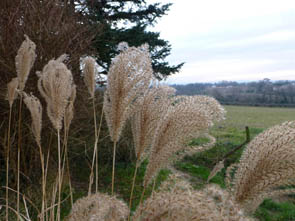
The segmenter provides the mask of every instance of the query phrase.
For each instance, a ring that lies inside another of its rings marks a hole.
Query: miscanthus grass
[[[123,128],[127,120],[132,115],[134,100],[148,89],[152,76],[152,70],[151,59],[149,54],[147,44],[137,48],[135,47],[129,47],[127,48],[114,58],[110,67],[108,74],[107,86],[104,97],[104,102],[103,107],[107,124],[113,144],[113,160],[112,183],[112,195],[114,192],[115,164],[116,145],[120,137]]]
[[[28,36],[25,35],[25,39],[21,45],[17,53],[15,60],[16,69],[18,82],[18,90],[21,92],[25,89],[25,84],[28,78],[28,76],[34,63],[36,58],[36,54],[35,51],[36,47],[35,43],[30,40]],[[22,104],[23,98],[21,93],[20,94],[19,108],[18,127],[18,135],[17,166],[17,210],[18,214],[19,212],[20,193],[19,195],[20,188],[20,156],[21,148],[22,136],[21,132],[22,118]],[[17,217],[17,220],[19,220],[19,217]]]
[[[136,109],[131,119],[131,127],[132,131],[135,150],[136,160],[136,165],[132,184],[129,205],[130,209],[132,205],[132,201],[134,186],[138,168],[143,159],[148,156],[148,148],[150,147],[153,135],[154,135],[158,122],[166,111],[170,104],[169,97],[175,94],[175,89],[168,86],[155,85],[150,89],[141,97],[136,100]],[[131,219],[129,215],[128,220]]]
[[[37,98],[33,95],[28,95],[24,92],[23,91],[24,102],[31,114],[32,121],[32,125],[31,126],[34,137],[39,149],[40,159],[41,163],[42,177],[42,204],[41,209],[40,220],[44,220],[45,213],[46,207],[46,185],[45,170],[44,157],[41,145],[41,140],[42,120],[42,106],[38,98]]]
[[[232,199],[232,198],[228,192],[215,185],[209,185],[205,188],[201,190],[194,190],[187,181],[185,181],[173,175],[161,185],[160,189],[156,192],[141,205],[137,209],[132,219],[134,221],[176,221],[180,220],[187,221],[204,221],[219,220],[223,221],[234,220],[239,221],[237,220],[249,221],[254,219],[246,217],[243,211]]]
[[[212,125],[209,115],[195,104],[193,99],[188,98],[184,101],[169,106],[166,113],[158,123],[157,127],[154,134],[151,146],[151,151],[147,168],[144,179],[144,189],[158,173],[158,171],[169,164],[174,154],[185,149],[187,146],[188,141],[194,137],[198,137],[199,136]]]
[[[61,158],[60,135],[60,130],[62,129],[63,123],[62,123],[69,100],[72,94],[73,82],[72,74],[67,68],[63,61],[67,58],[66,55],[62,55],[62,56],[55,60],[50,60],[47,65],[45,65],[42,71],[38,73],[39,77],[38,88],[41,94],[44,98],[47,103],[47,113],[50,120],[53,126],[57,130],[58,138],[58,200],[57,207],[58,205],[57,214],[57,220],[60,221],[60,214],[61,192],[62,182],[61,165],[62,163]]]
[[[235,201],[243,207],[246,211],[251,212],[255,211],[265,198],[270,197],[287,194],[294,193],[295,191],[293,187],[295,178],[295,150],[294,146],[295,142],[295,121],[290,122],[286,122],[280,125],[277,125],[261,133],[250,142],[242,155],[235,174],[232,183],[231,190]]]
[[[85,57],[82,61],[83,67],[84,82],[87,87],[90,95],[91,100],[92,98],[93,110],[94,126],[95,130],[95,140],[94,147],[93,156],[89,181],[88,195],[90,195],[93,182],[94,172],[93,173],[94,165],[94,160],[96,163],[96,176],[95,191],[97,194],[98,190],[98,142],[101,124],[102,122],[103,110],[101,113],[99,128],[98,130],[97,127],[96,113],[95,106],[95,97],[96,77],[98,77],[98,65],[95,60],[94,58],[87,56],[89,57]]]
[[[8,210],[9,206],[9,168],[10,148],[11,124],[12,106],[17,96],[18,80],[18,78],[13,78],[7,85],[7,99],[9,103],[9,118],[8,129],[7,138],[6,157],[6,208],[6,221],[10,220],[9,219],[9,214]]]
[[[127,216],[128,216],[129,210],[127,206],[123,201],[118,199],[114,196],[110,196],[105,194],[100,193],[96,193],[83,198],[78,199],[73,206],[71,211],[69,215],[66,219],[68,221],[80,221],[84,220],[98,221],[121,221],[126,220]]]

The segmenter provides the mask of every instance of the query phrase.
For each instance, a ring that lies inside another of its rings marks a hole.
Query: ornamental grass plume
[[[86,197],[78,199],[74,204],[71,211],[69,215],[66,219],[68,221],[79,221],[83,220],[99,221],[121,221],[126,220],[129,210],[127,206],[123,201],[118,199],[114,196],[109,196],[105,194],[100,193],[96,193]]]
[[[143,159],[143,155],[151,144],[152,138],[156,129],[158,121],[160,120],[162,115],[166,113],[167,110],[170,105],[169,97],[173,96],[176,91],[174,88],[163,85],[155,86],[150,89],[141,97],[136,100],[136,109],[131,119],[131,127],[133,136],[133,140],[135,149],[136,158],[139,164]]]
[[[38,145],[41,145],[41,138],[42,120],[42,106],[38,98],[37,98],[33,95],[28,95],[24,92],[23,91],[24,101],[31,114],[32,120],[32,124],[31,126],[33,134]]]
[[[28,95],[24,92],[23,91],[24,102],[29,110],[31,114],[32,121],[32,125],[31,126],[34,137],[39,149],[41,165],[42,173],[42,205],[41,216],[41,220],[44,220],[45,213],[44,215],[45,209],[46,201],[46,187],[45,172],[44,157],[42,152],[41,141],[42,118],[42,106],[38,98],[37,98],[33,95]]]
[[[17,92],[18,84],[19,83],[18,78],[13,78],[7,85],[7,99],[9,103],[9,118],[7,140],[6,167],[6,221],[10,220],[9,219],[8,205],[9,187],[9,167],[10,149],[10,141],[11,125],[12,111],[12,107],[13,103],[17,96]]]
[[[57,132],[58,138],[58,201],[57,220],[60,221],[61,187],[62,183],[61,170],[61,158],[60,135],[60,131],[62,128],[64,116],[71,96],[73,92],[73,79],[71,71],[67,69],[66,65],[62,62],[68,57],[65,55],[61,55],[58,59],[54,60],[50,60],[47,65],[46,64],[42,71],[37,73],[39,77],[38,84],[38,88],[41,94],[47,102],[47,112],[48,116]]]
[[[155,192],[152,196],[145,201],[144,204],[138,207],[133,217],[132,221],[176,221],[180,220],[185,221],[208,221],[215,220],[226,221],[230,220],[235,221],[242,220],[244,221],[253,219],[245,216],[242,209],[235,205],[228,193],[217,186],[207,186],[205,189],[196,191],[187,182],[180,179],[177,177],[173,176],[162,184],[159,192]]]
[[[94,163],[96,160],[96,194],[98,191],[98,148],[97,148],[99,136],[102,120],[103,114],[103,110],[101,113],[99,128],[98,130],[97,127],[96,113],[95,106],[95,91],[96,83],[95,78],[98,77],[98,73],[97,66],[98,66],[94,58],[87,56],[82,60],[83,68],[84,81],[88,89],[91,99],[92,97],[93,111],[94,122],[95,132],[95,139],[91,169],[90,177],[89,178],[89,182],[88,195],[90,195],[93,182],[93,178],[94,174],[93,171],[94,167]]]
[[[34,63],[36,58],[36,54],[35,51],[36,47],[35,43],[31,41],[27,35],[25,35],[25,39],[19,49],[16,58],[15,57],[16,70],[19,83],[19,91],[23,91],[26,82],[31,69]]]
[[[117,142],[121,134],[123,128],[127,120],[130,116],[135,98],[146,91],[148,88],[151,80],[153,76],[152,71],[151,59],[149,54],[147,45],[144,45],[138,48],[134,47],[130,47],[123,51],[113,59],[113,60],[108,73],[107,87],[105,92],[104,101],[104,110],[107,123],[112,141]]]
[[[73,81],[72,75],[70,70],[68,70],[66,66],[63,62],[66,57],[64,54],[55,60],[50,60],[47,65],[43,68],[42,72],[38,72],[39,79],[38,82],[38,88],[41,94],[44,98],[47,104],[47,113],[50,120],[54,128],[58,131],[62,129],[62,123],[67,105],[68,105],[69,99],[72,93]]]
[[[216,122],[220,121],[225,119],[226,111],[215,98],[209,96],[201,95],[197,95],[193,96],[175,96],[173,100],[174,103],[176,104],[180,104],[184,101],[189,100],[193,100],[195,106],[198,106],[199,109],[201,109],[206,112],[206,113],[210,118],[211,121]]]
[[[104,96],[104,102],[103,107],[107,124],[108,126],[111,138],[114,143],[113,150],[113,161],[112,184],[112,195],[114,190],[114,177],[116,146],[124,126],[127,120],[132,114],[134,101],[139,95],[144,93],[148,88],[152,78],[152,68],[150,55],[148,49],[148,45],[144,45],[138,48],[132,47],[127,48],[114,58],[109,70],[108,75],[107,87]]]
[[[137,158],[136,164],[131,191],[129,206],[131,209],[132,203],[133,189],[134,189],[136,174],[137,176],[137,170],[144,157],[143,155],[147,155],[148,149],[150,147],[153,135],[154,135],[158,122],[165,113],[170,105],[169,97],[175,94],[176,90],[174,88],[167,86],[156,86],[156,85],[150,89],[141,97],[136,100],[136,109],[131,119],[131,127],[132,131],[135,150],[136,160]]]
[[[151,147],[151,151],[147,168],[144,179],[144,187],[146,187],[157,173],[161,169],[169,164],[171,159],[173,155],[179,151],[186,149],[188,141],[195,137],[199,136],[212,125],[210,118],[206,112],[196,106],[193,99],[188,98],[184,101],[178,104],[172,105],[168,108],[167,112],[158,123],[158,125],[154,135]]]
[[[27,35],[25,35],[25,39],[21,45],[19,49],[16,57],[15,60],[16,69],[18,81],[18,88],[21,93],[24,90],[27,79],[36,58],[36,54],[35,51],[36,47],[35,43],[31,41]],[[17,213],[21,212],[20,211],[19,208],[20,196],[19,191],[20,193],[20,156],[21,148],[22,136],[21,132],[22,132],[21,128],[22,122],[22,94],[20,94],[19,108],[18,127],[18,137],[17,164]],[[19,220],[19,217],[17,217],[17,220]]]
[[[98,73],[97,68],[97,64],[94,58],[87,56],[82,60],[83,70],[82,68],[84,79],[85,84],[87,87],[91,98],[94,98],[95,93],[95,89],[96,83],[95,78],[97,77]]]
[[[253,212],[265,198],[270,197],[287,194],[294,193],[295,189],[290,185],[294,185],[295,171],[295,121],[290,122],[286,122],[280,125],[275,126],[265,131],[254,138],[248,145],[242,155],[232,183],[232,188],[231,190],[235,201],[243,207],[244,207],[247,212]],[[283,189],[280,187],[286,187]]]
[[[10,108],[12,107],[13,103],[17,96],[17,92],[19,81],[18,83],[18,78],[13,78],[7,85],[7,99],[9,103]]]

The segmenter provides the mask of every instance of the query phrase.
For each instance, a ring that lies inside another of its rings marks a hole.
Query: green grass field
[[[264,129],[289,120],[295,120],[295,108],[280,108],[258,107],[233,106],[224,106],[227,112],[227,116],[225,121],[220,124],[225,126],[240,129],[246,127],[244,126],[248,126],[251,128],[260,128]]]

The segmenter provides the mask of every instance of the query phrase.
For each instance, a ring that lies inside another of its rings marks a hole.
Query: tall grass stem
[[[130,220],[131,211],[132,205],[132,201],[134,189],[136,177],[138,168],[138,163],[136,163],[135,171],[134,173],[132,185],[130,197],[129,204],[130,211],[128,217],[128,221]]]
[[[17,159],[18,163],[17,161],[17,213],[21,212],[19,210],[20,197],[19,195],[20,189],[20,158],[21,146],[22,136],[21,131],[22,113],[22,103],[23,97],[20,93],[19,110],[18,127],[18,144]],[[19,221],[19,216],[17,216],[17,221]]]
[[[9,113],[9,117],[8,134],[7,148],[7,152],[6,167],[6,188],[7,186],[6,191],[6,221],[10,220],[9,219],[8,204],[9,198],[8,200],[9,195],[8,193],[9,189],[8,191],[9,181],[8,183],[9,179],[9,165],[10,149],[10,137],[11,123],[12,107],[10,107]]]
[[[115,172],[115,162],[116,150],[116,146],[117,142],[114,142],[113,149],[113,159],[112,174],[112,196],[114,193],[114,186]]]

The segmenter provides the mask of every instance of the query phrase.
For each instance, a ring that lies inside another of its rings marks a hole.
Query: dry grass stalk
[[[25,39],[19,49],[17,55],[15,59],[16,70],[18,79],[18,88],[21,92],[24,89],[28,76],[35,61],[36,56],[35,51],[36,47],[35,43],[30,40],[28,36],[25,35]],[[21,119],[22,113],[22,96],[20,93],[21,99],[20,97],[19,108],[18,129],[18,151],[17,156],[18,154],[17,161],[17,211],[19,214],[19,206],[20,198],[19,194],[20,190],[20,156],[21,148],[22,136],[21,131],[22,117]],[[19,220],[19,217],[17,217],[17,220]]]
[[[44,156],[42,152],[41,143],[41,139],[42,119],[42,106],[38,98],[37,98],[33,95],[28,95],[24,92],[23,91],[24,101],[24,102],[30,111],[32,119],[32,126],[31,124],[32,131],[34,135],[36,143],[38,144],[40,156],[41,165],[42,173],[42,205],[41,214],[40,216],[41,220],[44,220],[45,215],[44,211],[46,210],[45,205],[46,207],[46,184],[45,173]]]
[[[65,127],[64,131],[65,135],[64,142],[64,153],[63,166],[65,165],[65,161],[66,161],[67,171],[69,179],[69,186],[70,192],[71,204],[73,207],[73,194],[71,180],[70,170],[68,156],[68,148],[67,144],[70,126],[71,123],[74,116],[74,102],[76,98],[76,85],[73,85],[72,90],[71,97],[70,95],[68,106],[67,106],[64,118],[64,127]],[[64,167],[63,170],[64,172]]]
[[[50,60],[47,65],[43,68],[42,72],[39,72],[38,88],[41,94],[45,99],[47,103],[47,112],[48,116],[57,132],[58,138],[58,201],[57,220],[60,221],[60,210],[61,196],[62,178],[61,176],[62,172],[61,170],[62,168],[60,140],[60,131],[62,128],[62,122],[70,99],[73,94],[73,80],[71,72],[66,66],[63,62],[67,57],[66,55],[61,55],[58,59],[54,60]]]
[[[24,99],[24,103],[25,103],[27,107],[30,111],[32,119],[32,126],[31,124],[33,134],[35,138],[36,142],[40,147],[41,145],[41,138],[42,120],[42,106],[38,98],[31,94],[32,95],[27,95],[27,94],[23,92]]]
[[[66,219],[68,221],[79,221],[83,220],[102,221],[121,221],[126,220],[129,210],[126,204],[122,201],[113,196],[111,197],[105,194],[97,193],[86,197],[81,198],[75,202],[69,215]]]
[[[255,211],[255,210],[263,200],[263,199],[267,197],[281,194],[294,193],[294,188],[279,190],[278,187],[294,184],[295,172],[295,151],[294,147],[295,139],[295,121],[287,122],[273,127],[260,134],[250,142],[241,157],[233,182],[233,186],[232,190],[235,201],[245,208],[249,212]]]
[[[131,119],[131,127],[132,131],[136,157],[137,160],[133,180],[131,191],[129,206],[131,209],[132,203],[133,189],[134,189],[136,174],[137,176],[137,170],[141,162],[148,153],[148,148],[150,147],[152,138],[155,132],[158,122],[166,111],[170,104],[168,97],[174,95],[176,90],[174,88],[167,86],[155,86],[150,89],[141,97],[136,100],[136,110],[133,115]]]
[[[72,93],[73,81],[72,75],[70,69],[69,71],[63,61],[66,57],[63,55],[55,60],[50,60],[47,65],[43,68],[42,72],[38,72],[39,78],[38,84],[38,88],[41,94],[47,102],[47,114],[53,125],[56,130],[61,130],[62,126],[62,121],[64,117],[65,111]]]
[[[25,35],[25,39],[19,49],[17,55],[15,59],[16,70],[19,83],[19,91],[23,91],[26,82],[31,69],[34,63],[36,58],[36,54],[35,51],[36,47],[35,43],[31,41],[27,35]]]
[[[145,45],[138,48],[132,47],[126,49],[113,59],[112,63],[109,69],[107,87],[104,97],[104,102],[103,107],[111,138],[114,143],[113,150],[113,162],[112,185],[112,194],[114,190],[115,157],[116,151],[116,144],[118,141],[125,123],[132,113],[132,105],[137,97],[148,89],[150,83],[152,78],[152,70],[151,59],[148,50],[148,46]]]
[[[151,151],[149,163],[147,167],[146,173],[144,179],[144,186],[146,187],[157,173],[161,169],[166,166],[170,163],[171,158],[176,152],[184,150],[187,146],[188,141],[194,137],[198,137],[204,131],[208,129],[212,124],[209,117],[206,112],[194,105],[194,99],[187,99],[179,104],[172,105],[168,108],[167,112],[158,123],[158,126],[155,132],[151,147]]]
[[[10,149],[10,139],[11,127],[11,123],[12,107],[13,103],[17,96],[18,80],[18,78],[13,78],[7,85],[7,98],[9,102],[9,108],[10,106],[9,113],[9,118],[8,131],[7,135],[8,137],[7,141],[6,166],[6,221],[10,220],[9,219],[8,205],[9,205],[8,201],[9,193],[8,189],[9,185],[9,181],[8,183],[9,177],[9,167]]]
[[[145,201],[145,203],[136,210],[132,220],[137,221],[176,221],[180,220],[187,221],[204,221],[219,220],[223,221],[234,220],[252,220],[251,218],[245,217],[243,211],[235,204],[228,193],[217,186],[208,186],[203,190],[193,190],[191,186],[187,182],[173,176],[162,184],[159,192],[155,192],[150,198]]]
[[[131,119],[131,125],[133,137],[133,140],[135,148],[136,158],[139,163],[144,159],[143,155],[147,155],[147,149],[151,144],[152,139],[157,126],[158,122],[165,113],[170,105],[169,97],[175,94],[175,89],[171,87],[167,86],[155,86],[150,89],[141,97],[136,100],[136,109]]]
[[[93,173],[94,165],[94,161],[96,161],[96,194],[98,191],[98,148],[97,148],[99,136],[97,128],[96,112],[95,107],[95,91],[96,83],[95,78],[98,77],[97,64],[94,58],[90,57],[87,57],[82,60],[83,68],[84,81],[88,89],[91,99],[92,97],[93,107],[94,126],[95,128],[95,140],[93,156],[91,170],[89,181],[88,195],[90,195],[93,182],[94,172]],[[101,112],[101,117],[102,119],[103,112]]]
[[[94,58],[87,56],[82,60],[83,68],[84,82],[87,87],[91,98],[94,98],[95,92],[96,81],[95,78],[97,77],[98,73],[97,68],[97,64]]]
[[[151,59],[146,45],[137,48],[131,47],[122,52],[114,58],[109,70],[108,76],[107,87],[104,98],[104,111],[111,138],[114,142],[118,141],[127,119],[131,116],[133,100],[148,89],[152,76],[152,70]]]

